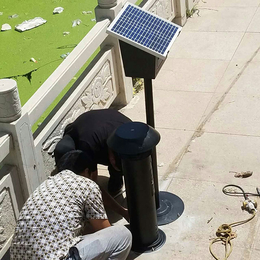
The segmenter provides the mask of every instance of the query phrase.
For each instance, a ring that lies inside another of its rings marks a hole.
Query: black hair
[[[63,137],[57,144],[54,151],[54,155],[56,166],[58,163],[58,162],[61,158],[64,155],[68,152],[71,151],[76,150],[76,146],[74,141],[72,137],[68,135],[64,135]]]
[[[74,151],[70,151],[63,155],[59,161],[58,160],[57,168],[59,172],[67,169],[72,171],[76,174],[81,174],[87,167],[89,170],[89,172],[92,172],[96,170],[97,168],[96,163],[84,152],[80,150],[72,150]]]

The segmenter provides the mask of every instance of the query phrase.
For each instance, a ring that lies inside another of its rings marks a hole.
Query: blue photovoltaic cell
[[[141,9],[129,4],[125,9],[116,22],[110,30],[115,33],[136,43],[144,46],[164,56],[164,54],[167,48],[171,42],[173,38],[179,29],[177,26],[171,23],[149,13],[145,12]]]

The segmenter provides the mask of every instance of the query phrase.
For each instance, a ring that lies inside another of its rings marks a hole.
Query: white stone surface
[[[159,128],[169,128],[177,130],[181,129],[184,130],[194,130],[197,126],[202,115],[207,106],[207,105],[211,98],[211,93],[187,92],[174,91],[156,90],[153,91],[154,98],[155,126]],[[134,109],[129,109],[125,108],[121,110],[122,112],[133,120],[136,121],[146,122],[145,110],[144,95],[143,93],[139,94],[142,99],[135,104]]]
[[[175,259],[179,260],[190,259],[213,259],[209,251],[210,239],[214,237],[217,229],[221,224],[246,219],[251,215],[241,210],[243,198],[227,196],[222,193],[222,188],[227,184],[233,183],[239,185],[249,192],[256,192],[255,188],[259,185],[260,131],[260,96],[259,92],[260,76],[259,69],[260,65],[259,44],[260,40],[258,32],[260,22],[257,8],[260,4],[260,0],[207,0],[200,3],[201,9],[200,16],[189,19],[173,46],[165,63],[153,83],[155,111],[155,119],[157,130],[161,131],[163,138],[157,147],[158,163],[167,161],[169,165],[166,170],[159,167],[160,188],[179,196],[184,201],[185,207],[184,214],[177,220],[165,226],[158,227],[166,232],[166,243],[161,249],[153,253],[138,255],[132,252],[127,259]],[[234,248],[229,260],[255,260],[260,257],[259,252],[260,248],[259,237],[260,224],[258,214],[255,219],[246,224],[234,228],[238,236],[233,240]],[[145,120],[144,109],[144,95],[140,92],[138,102],[131,108],[122,111],[135,118]],[[243,179],[234,178],[234,172],[253,171],[253,176]],[[223,244],[214,247],[218,256],[223,258],[224,250]],[[217,12],[210,9],[217,9]]]
[[[243,96],[233,95],[229,94],[220,105],[218,109],[211,118],[207,125],[204,127],[205,131],[221,133],[232,134],[260,136],[259,130],[260,118],[260,96]]]
[[[159,132],[161,136],[161,140],[157,146],[157,164],[160,165],[161,163],[161,167],[158,167],[158,174],[160,178],[164,176],[168,173],[172,163],[175,158],[178,159],[178,156],[180,152],[186,145],[188,141],[192,136],[193,132],[191,131],[179,130],[160,128],[156,127],[157,131]]]
[[[260,32],[260,8],[258,7],[257,11],[254,16],[247,30],[249,32]]]
[[[211,98],[211,93],[187,92],[169,91],[159,90],[155,90],[154,95],[156,98],[154,102],[155,115],[156,127],[161,128],[183,129],[190,130],[195,130],[203,113],[207,106],[207,105]]]
[[[199,6],[204,7],[217,7],[215,6],[224,7],[256,7],[260,4],[260,0],[223,0],[209,0],[205,1],[201,1],[199,2]]]
[[[260,34],[256,33],[245,33],[245,34],[239,46],[234,55],[233,60],[234,61],[248,61],[253,58],[252,62],[253,61],[260,61],[259,44],[260,38]]]
[[[10,153],[11,147],[11,137],[10,135],[3,132],[0,132],[0,162],[2,162],[6,156]]]
[[[155,81],[153,85],[154,89],[163,90],[168,90],[196,92],[214,92],[226,69],[228,65],[228,61],[214,60],[210,60],[196,59],[192,60],[188,59],[174,59],[169,57],[164,64],[163,67],[157,76]]]
[[[189,18],[186,24],[183,29],[185,31],[198,31],[227,32],[244,32],[247,28],[251,21],[252,17],[256,11],[257,7],[217,7],[205,8],[204,9],[202,5],[197,7],[198,11],[190,18]]]
[[[182,31],[180,35],[175,42],[170,51],[169,56],[176,59],[208,59],[227,60],[231,60],[243,36],[243,32],[202,32],[186,31]]]
[[[242,185],[251,185],[254,187],[258,181],[259,175],[259,160],[260,152],[258,148],[260,143],[260,137],[234,134],[216,133],[210,133],[206,132],[199,137],[195,138],[187,149],[176,171],[175,177],[193,180],[203,180],[213,182],[220,182],[228,184],[232,183]],[[238,179],[234,177],[234,173],[229,171],[234,171],[238,172],[245,171],[254,171],[253,175],[249,178],[245,179]]]
[[[259,71],[260,61],[256,61],[258,62],[251,62],[246,64],[246,68],[242,71],[241,75],[237,80],[230,90],[230,94],[233,94],[241,96],[249,96],[256,97],[260,95],[259,90],[259,85],[258,83],[260,79],[260,75]]]

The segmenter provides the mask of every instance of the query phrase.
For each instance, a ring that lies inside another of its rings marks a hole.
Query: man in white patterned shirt
[[[52,177],[50,177],[36,189],[26,202],[21,211],[18,220],[10,250],[11,260],[55,260],[62,259],[66,260],[113,259],[126,259],[131,248],[132,238],[130,231],[125,226],[111,226],[107,218],[102,199],[100,190],[97,184],[91,180],[92,176],[92,172],[95,168],[89,158],[84,152],[76,150],[68,153],[62,157],[58,166],[62,171]],[[87,220],[95,232],[87,235],[82,235],[82,229]]]

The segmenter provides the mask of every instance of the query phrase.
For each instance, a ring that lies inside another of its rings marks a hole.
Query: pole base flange
[[[179,218],[182,214],[184,210],[184,204],[182,200],[178,196],[168,192],[163,191],[159,191],[159,198],[160,206],[157,210],[157,220],[158,226],[164,225],[172,222]]]
[[[162,230],[158,229],[158,237],[154,242],[149,245],[141,247],[139,246],[141,245],[133,245],[131,250],[137,253],[146,253],[153,252],[159,249],[164,245],[166,240],[166,236],[164,232]]]

